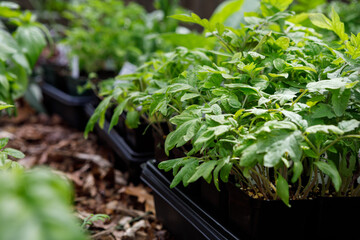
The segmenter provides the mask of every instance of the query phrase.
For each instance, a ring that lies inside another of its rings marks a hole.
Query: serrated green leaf
[[[218,162],[217,160],[211,160],[201,164],[197,167],[196,171],[191,177],[188,181],[188,183],[194,182],[198,180],[198,179],[202,177],[209,183],[210,183],[212,178],[212,174],[211,174]]]
[[[110,131],[114,126],[118,124],[119,118],[120,116],[123,112],[126,106],[127,102],[127,100],[125,100],[121,102],[115,109],[113,115],[111,119],[110,125],[108,131]]]
[[[170,150],[176,146],[177,147],[183,146],[187,141],[187,140],[192,138],[196,134],[197,130],[200,126],[201,121],[197,118],[198,119],[193,119],[183,123],[183,124],[176,128],[176,130],[172,132],[170,132],[166,138],[165,143],[165,151],[167,155],[169,154],[169,150]],[[193,130],[189,132],[189,128]]]
[[[302,118],[302,116],[294,112],[285,110],[280,111],[284,114],[284,116],[288,118],[288,119],[302,128],[304,128],[308,127],[308,124],[306,120]]]
[[[183,158],[179,158],[181,159],[174,159],[163,161],[158,164],[158,168],[163,170],[167,172],[171,170],[175,167],[176,163],[177,165],[179,161],[183,160]]]
[[[112,96],[109,96],[107,97],[101,101],[101,102],[96,108],[93,114],[90,118],[85,128],[84,133],[84,137],[87,138],[89,133],[90,132],[92,131],[95,125],[99,120],[102,116],[104,116],[110,102],[112,98]]]
[[[174,188],[176,186],[181,182],[183,182],[183,184],[185,187],[189,184],[189,180],[196,171],[197,168],[199,164],[199,161],[196,159],[192,158],[184,161],[184,165],[176,175],[171,183],[170,188]]]

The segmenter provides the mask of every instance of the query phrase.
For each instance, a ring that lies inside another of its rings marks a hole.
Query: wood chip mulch
[[[112,150],[101,144],[95,134],[90,134],[88,139],[84,139],[83,132],[70,128],[57,115],[51,116],[37,113],[24,102],[20,102],[17,116],[10,118],[4,116],[0,117],[0,138],[6,137],[10,139],[8,147],[19,149],[27,156],[18,161],[27,168],[43,165],[51,167],[56,171],[66,176],[73,182],[75,193],[75,212],[81,221],[94,214],[106,214],[110,216],[110,220],[94,222],[88,229],[91,234],[91,239],[98,240],[123,240],[134,239],[138,240],[153,239],[167,240],[172,238],[160,222],[156,219],[153,196],[150,189],[141,183],[136,185],[129,181],[126,172],[122,172],[114,168],[114,158]]]

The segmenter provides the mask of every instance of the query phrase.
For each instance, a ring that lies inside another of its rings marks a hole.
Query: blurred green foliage
[[[80,226],[80,222],[76,219],[71,206],[73,202],[74,194],[72,186],[69,181],[62,176],[46,168],[35,168],[30,170],[26,170],[18,163],[7,158],[10,156],[17,158],[24,158],[24,153],[12,148],[5,148],[9,140],[7,137],[0,140],[0,181],[4,184],[0,184],[0,239],[5,240],[81,240],[87,239],[86,235]],[[1,104],[3,108],[9,105]]]

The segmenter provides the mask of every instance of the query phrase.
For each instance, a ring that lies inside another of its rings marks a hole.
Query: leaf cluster
[[[201,177],[219,187],[220,180],[226,182],[232,177],[242,187],[261,194],[266,199],[280,199],[289,207],[291,199],[305,199],[311,196],[325,196],[331,191],[340,196],[358,196],[360,192],[359,177],[359,100],[359,57],[357,52],[360,35],[348,35],[338,14],[333,10],[330,19],[322,14],[311,14],[311,20],[314,25],[333,32],[339,37],[335,43],[325,39],[312,28],[293,23],[294,13],[286,10],[292,1],[267,0],[260,3],[261,12],[247,13],[244,18],[245,23],[238,28],[227,27],[220,23],[202,19],[197,14],[172,16],[185,22],[198,24],[204,28],[208,38],[216,41],[213,49],[190,49],[182,48],[154,59],[143,66],[133,75],[119,76],[117,81],[105,84],[101,93],[104,97],[95,114],[89,121],[86,132],[90,131],[97,121],[102,122],[105,118],[106,109],[115,101],[115,108],[111,125],[116,125],[119,115],[125,110],[131,112],[131,118],[136,120],[130,127],[136,127],[140,116],[156,128],[161,128],[160,122],[167,122],[169,131],[166,138],[164,151],[168,154],[173,148],[183,148],[186,157],[160,162],[159,167],[167,171],[173,170],[174,178],[171,188],[182,182],[185,186]],[[190,149],[182,147],[190,143]]]
[[[37,22],[33,15],[28,11],[21,11],[18,5],[14,3],[5,1],[0,3],[0,24],[5,27],[0,27],[0,101],[6,102],[12,104],[14,103],[14,100],[22,96],[26,91],[28,83],[28,76],[30,76],[40,54],[47,43],[47,37],[48,33],[44,26]],[[2,23],[6,23],[10,26],[15,26],[13,32],[11,32]]]
[[[136,65],[143,63],[146,60],[155,52],[161,50],[165,50],[169,48],[169,33],[175,33],[178,23],[174,20],[167,17],[168,14],[173,14],[182,10],[176,4],[172,4],[168,1],[160,1],[156,2],[157,9],[149,13],[139,4],[131,2],[126,5],[124,1],[112,0],[87,0],[74,3],[70,5],[64,15],[69,21],[69,28],[66,29],[64,42],[70,49],[70,56],[79,56],[80,68],[88,73],[106,70],[118,71],[126,61]],[[165,39],[160,38],[161,34],[166,34]]]

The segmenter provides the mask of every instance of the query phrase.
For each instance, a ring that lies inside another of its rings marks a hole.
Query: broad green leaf
[[[266,3],[270,4],[274,7],[281,11],[285,11],[288,7],[293,1],[294,0],[262,0],[262,3]]]
[[[6,148],[2,151],[5,153],[13,157],[20,159],[25,157],[25,156],[21,151],[11,148]]]
[[[181,98],[180,100],[183,101],[189,100],[200,96],[198,93],[185,93]]]
[[[283,36],[279,38],[275,41],[276,45],[279,45],[277,46],[281,47],[282,50],[284,50],[288,49],[290,43],[290,39],[287,37],[283,37]]]
[[[328,134],[332,133],[340,135],[343,135],[344,133],[344,131],[343,131],[337,127],[333,125],[315,125],[310,127],[309,126],[306,130],[306,133],[311,134],[315,134],[319,132],[325,133]]]
[[[214,130],[210,129],[207,129],[207,130],[200,134],[195,140],[193,144],[194,148],[197,149],[204,148],[208,146],[215,138]]]
[[[9,139],[9,138],[1,138],[0,141],[0,149],[4,148],[8,143]]]
[[[303,171],[303,166],[301,162],[299,161],[295,161],[293,164],[292,171],[293,169],[293,175],[291,179],[291,182],[294,183],[298,180],[301,175]]]
[[[240,83],[232,83],[230,84],[225,84],[224,86],[231,89],[238,89],[244,93],[244,94],[248,95],[252,94],[257,95],[259,95],[259,93],[258,89],[249,85]]]
[[[339,89],[332,91],[332,98],[331,98],[334,111],[337,116],[342,116],[345,112],[348,107],[348,103],[350,99],[351,95],[351,91],[350,89],[346,89],[342,91]]]
[[[225,22],[231,15],[240,10],[243,5],[244,1],[245,0],[229,0],[220,4],[215,10],[210,19],[210,23],[213,24],[219,23],[224,24]]]
[[[280,199],[289,207],[291,207],[289,203],[289,187],[288,182],[280,175],[282,174],[278,174],[278,177],[276,183],[276,192]]]
[[[17,53],[19,51],[19,47],[17,43],[9,33],[2,29],[0,29],[0,59],[3,59],[1,60],[6,61],[9,55]]]
[[[314,92],[323,90],[328,89],[335,89],[346,88],[350,88],[354,87],[353,85],[349,85],[348,79],[342,78],[333,78],[335,79],[326,80],[322,80],[315,82],[308,83],[306,87],[310,92]]]
[[[331,15],[332,26],[332,30],[337,34],[342,41],[344,41],[348,40],[348,36],[345,32],[345,28],[344,23],[340,21],[340,17],[339,16],[334,9],[335,8],[332,8]]]
[[[7,104],[3,103],[5,104],[0,103],[0,111],[4,109],[10,108],[15,106]]]
[[[231,127],[230,125],[219,125],[221,126],[211,127],[210,126],[209,130],[213,131],[215,136],[216,137],[217,137],[223,134],[224,133],[229,131]]]
[[[314,162],[314,163],[320,170],[321,171],[330,177],[334,185],[336,191],[338,192],[340,189],[342,182],[341,177],[335,165],[331,162],[327,163],[326,162],[316,161],[318,162]]]
[[[294,112],[285,110],[281,110],[281,111],[284,115],[286,117],[291,121],[296,124],[302,128],[306,128],[308,125],[307,121],[306,120],[302,118],[302,116]]]
[[[139,126],[140,122],[140,113],[138,111],[134,110],[135,111],[128,111],[126,115],[126,119],[125,121],[126,125],[130,128],[137,128]]]
[[[330,30],[332,30],[332,25],[331,20],[324,15],[325,14],[319,13],[310,13],[309,16],[310,19],[313,24],[318,27],[323,28]]]
[[[340,122],[339,123],[338,125],[339,129],[340,129],[345,132],[350,132],[354,130],[359,127],[360,123],[360,121],[359,121],[355,119],[350,119],[352,120],[344,120]]]
[[[190,16],[185,14],[180,14],[169,16],[171,17],[178,20],[185,22],[193,23],[198,24],[203,27],[207,30],[211,32],[215,29],[215,27],[212,23],[211,25],[207,19],[202,19],[197,15],[195,13],[191,13],[191,15]]]
[[[32,69],[35,65],[35,64],[43,49],[46,45],[46,39],[41,29],[35,26],[27,26],[26,25],[18,27],[15,33],[15,38],[19,45],[22,51],[26,56],[28,60],[31,67]]]
[[[289,74],[287,73],[281,73],[277,74],[273,73],[269,73],[268,75],[274,78],[280,77],[287,78],[288,78]]]
[[[283,59],[277,58],[273,61],[274,66],[277,70],[281,72],[285,69],[286,65],[286,63]]]
[[[0,189],[0,239],[35,239],[40,240],[49,239],[58,240],[62,239],[73,240],[83,240],[88,239],[87,235],[80,226],[78,218],[74,216],[72,201],[73,190],[70,183],[63,177],[55,173],[49,169],[35,169],[24,171],[19,170],[20,166],[15,162],[9,161],[10,167],[14,171],[0,171],[0,181],[12,184],[1,184]]]
[[[176,93],[181,91],[188,90],[194,88],[190,85],[181,83],[177,83],[170,85],[167,90],[168,93]]]
[[[301,138],[301,132],[299,131],[289,132],[282,131],[275,134],[271,134],[271,139],[266,140],[261,144],[265,145],[263,149],[257,149],[257,153],[265,152],[264,159],[264,166],[273,167],[280,163],[281,159],[286,152],[294,161],[298,160],[301,156],[301,151],[302,153],[301,147],[299,143]]]
[[[313,114],[310,116],[314,119],[318,118],[322,118],[326,117],[330,119],[336,117],[336,116],[333,109],[330,105],[322,103],[320,103],[314,107]]]
[[[247,147],[242,153],[240,160],[240,166],[243,167],[251,167],[255,166],[258,161],[259,161],[261,157],[258,153],[257,155],[258,148],[259,150],[258,144],[255,143]]]

